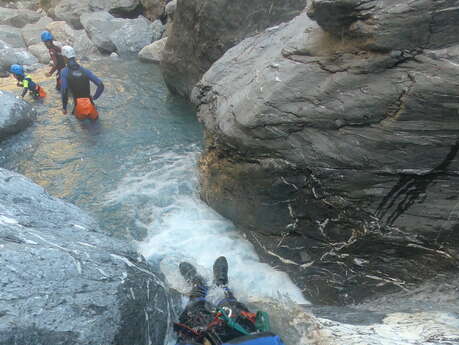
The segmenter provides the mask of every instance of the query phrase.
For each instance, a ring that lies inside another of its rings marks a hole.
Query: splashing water
[[[128,204],[133,209],[143,209],[141,217],[137,219],[136,225],[147,229],[148,238],[139,244],[140,253],[160,265],[170,284],[177,290],[185,292],[187,288],[178,271],[178,264],[185,260],[197,265],[199,272],[211,282],[212,278],[211,268],[215,259],[222,254],[228,258],[230,287],[241,300],[249,300],[255,298],[287,298],[297,303],[307,304],[299,289],[293,284],[285,273],[276,271],[268,265],[260,262],[251,244],[235,231],[234,226],[203,203],[197,194],[197,185],[196,162],[199,151],[198,146],[191,146],[189,151],[181,154],[174,152],[165,152],[154,156],[147,165],[132,171],[118,184],[117,189],[107,195],[107,202]]]

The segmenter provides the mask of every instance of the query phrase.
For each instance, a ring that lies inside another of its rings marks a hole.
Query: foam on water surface
[[[231,223],[216,213],[200,200],[197,191],[197,178],[196,163],[199,151],[196,145],[180,155],[179,150],[154,153],[146,167],[131,170],[114,191],[108,194],[108,203],[124,203],[137,210],[136,226],[146,228],[148,235],[147,239],[139,244],[139,250],[146,257],[159,264],[171,287],[183,292],[188,289],[178,271],[178,264],[182,261],[189,261],[197,266],[199,272],[211,282],[212,278],[212,266],[215,259],[222,255],[226,256],[229,264],[229,275],[230,285],[237,296],[242,300],[249,300],[253,298],[290,299],[296,303],[307,304],[300,290],[292,283],[287,274],[275,270],[266,264],[261,263],[252,245],[240,235]]]

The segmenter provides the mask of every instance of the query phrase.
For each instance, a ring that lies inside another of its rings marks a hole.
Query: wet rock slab
[[[95,221],[77,207],[50,196],[40,187],[18,174],[0,168],[0,280],[0,344],[34,344],[38,345],[61,344],[162,344],[168,329],[171,316],[171,305],[168,293],[159,275],[126,243],[101,233]]]
[[[290,22],[243,41],[218,60],[203,77],[192,95],[207,130],[206,150],[200,162],[202,196],[213,208],[234,221],[243,229],[265,259],[274,265],[283,267],[304,290],[309,299],[326,303],[349,303],[380,292],[406,288],[442,271],[457,267],[458,255],[459,130],[458,99],[459,54],[457,36],[450,34],[458,31],[457,12],[448,1],[435,2],[435,6],[427,6],[426,2],[409,2],[413,7],[388,1],[369,1],[360,3],[372,4],[369,17],[358,15],[354,25],[366,23],[366,35],[347,35],[348,22],[341,24],[335,6],[353,1],[317,1],[314,18],[327,18],[318,8],[332,6],[328,16],[336,19],[337,25],[324,19],[324,29],[303,14]],[[416,9],[418,24],[427,18],[437,18],[431,23],[436,39],[408,42],[412,26],[398,24],[399,12],[405,14]],[[387,31],[369,30],[369,24],[382,25]],[[340,25],[346,35],[336,36],[333,28]],[[408,49],[401,49],[400,40],[406,40]]]
[[[30,104],[21,99],[19,99],[12,93],[4,91],[0,91],[0,141],[8,137],[21,131],[33,123],[33,122],[36,117],[36,113]]]

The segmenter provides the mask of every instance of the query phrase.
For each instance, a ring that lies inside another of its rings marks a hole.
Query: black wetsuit
[[[81,98],[87,98],[96,100],[102,93],[104,89],[104,85],[100,79],[95,76],[92,72],[82,67],[72,58],[68,63],[68,65],[61,72],[61,90],[63,109],[66,110],[68,102],[68,91],[70,90],[76,103],[76,99]],[[90,90],[90,81],[97,85],[97,89],[93,98],[91,97]]]

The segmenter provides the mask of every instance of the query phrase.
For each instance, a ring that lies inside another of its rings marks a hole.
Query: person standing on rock
[[[61,52],[61,48],[55,45],[53,39],[53,35],[48,31],[44,31],[41,35],[41,39],[44,43],[47,48],[48,48],[51,60],[53,64],[52,68],[46,75],[50,78],[56,71],[56,90],[60,90],[61,81],[60,74],[61,70],[65,67],[65,62]]]
[[[38,99],[46,97],[46,93],[43,88],[33,81],[29,75],[26,75],[22,66],[17,64],[13,64],[10,68],[10,71],[13,75],[17,81],[17,86],[24,88],[21,95],[22,98],[29,92],[34,99]]]
[[[266,313],[260,312],[256,314],[250,313],[247,307],[243,304],[238,302],[228,286],[228,264],[225,257],[221,256],[215,262],[213,266],[214,282],[216,286],[222,288],[225,296],[216,306],[206,301],[208,287],[203,277],[198,274],[195,267],[187,262],[181,262],[179,266],[180,273],[188,283],[192,286],[189,303],[179,317],[179,322],[174,323],[174,330],[178,336],[177,345],[229,345],[233,344],[244,345],[284,345],[279,336],[269,332],[269,321]]]
[[[102,81],[90,71],[79,65],[76,61],[76,55],[74,49],[70,46],[64,46],[62,49],[62,54],[64,57],[66,62],[66,66],[61,72],[61,91],[63,110],[63,114],[67,114],[68,95],[69,91],[72,93],[74,100],[74,108],[72,112],[80,121],[88,118],[92,120],[97,120],[99,115],[93,100],[96,100],[100,97],[104,90],[104,85]],[[93,97],[91,97],[90,90],[90,82],[92,82],[98,87]]]

